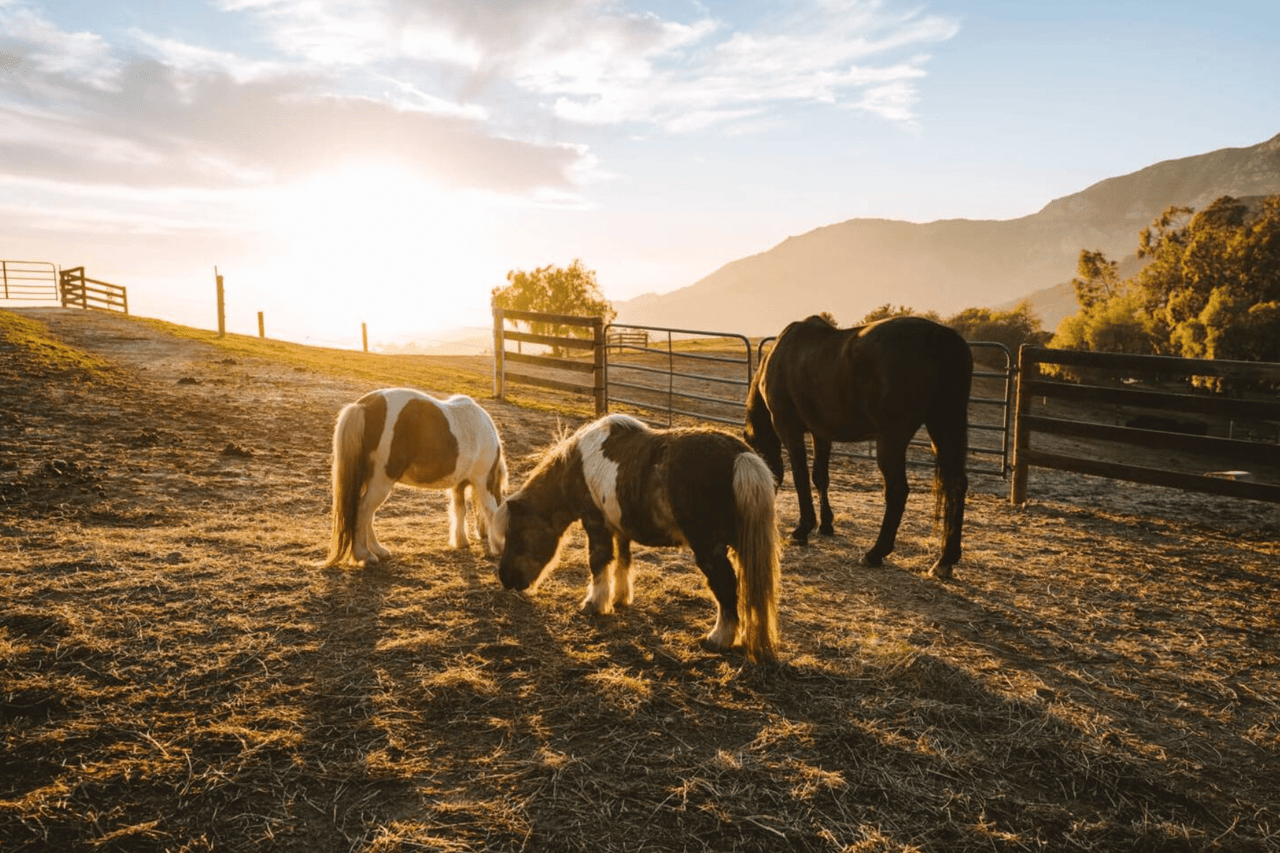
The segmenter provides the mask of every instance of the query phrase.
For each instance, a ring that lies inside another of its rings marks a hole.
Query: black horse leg
[[[833,512],[829,502],[828,494],[830,481],[829,474],[829,465],[831,450],[831,441],[814,435],[813,483],[818,489],[820,508],[820,517],[819,533],[826,535],[833,535]]]
[[[723,544],[712,545],[696,544],[691,546],[694,552],[696,563],[707,579],[708,585],[716,600],[718,609],[716,623],[704,640],[704,645],[712,651],[725,651],[731,648],[736,641],[738,626],[738,594],[736,573],[728,557],[727,546]]]
[[[798,524],[791,534],[791,539],[798,544],[807,544],[809,534],[816,525],[816,521],[808,467],[807,450],[804,434],[802,430],[790,430],[785,436],[784,441],[791,465],[793,480],[797,496],[800,516]]]
[[[909,491],[906,469],[906,451],[911,435],[907,434],[905,439],[894,436],[881,436],[877,441],[877,462],[884,480],[885,511],[877,540],[861,560],[864,565],[875,567],[882,565],[883,558],[895,550],[896,536],[905,507]]]

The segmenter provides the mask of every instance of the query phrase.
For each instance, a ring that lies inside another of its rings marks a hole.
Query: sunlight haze
[[[507,271],[583,260],[612,301],[685,287],[737,259],[766,251],[789,237],[859,216],[925,222],[947,218],[1010,219],[1035,213],[1052,200],[1162,160],[1264,141],[1280,131],[1279,3],[1269,2],[1170,3],[809,0],[782,3],[397,0],[213,0],[165,4],[0,1],[0,258],[49,261],[128,288],[132,312],[208,328],[214,326],[214,267],[226,278],[229,329],[256,334],[256,313],[264,312],[269,336],[349,346],[367,322],[371,342],[443,335],[453,326],[487,326],[489,291],[504,284]]]

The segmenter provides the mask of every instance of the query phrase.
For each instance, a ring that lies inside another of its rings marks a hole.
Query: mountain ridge
[[[662,294],[645,294],[615,305],[619,322],[680,328],[729,330],[749,334],[772,334],[792,319],[827,310],[843,323],[852,324],[878,305],[889,303],[947,314],[969,307],[998,307],[1063,284],[1072,278],[1081,249],[1098,249],[1118,260],[1130,255],[1138,245],[1138,232],[1172,204],[1201,208],[1222,195],[1244,196],[1280,193],[1280,135],[1253,146],[1223,149],[1155,163],[1131,173],[1101,180],[1080,191],[1051,201],[1034,214],[1007,220],[953,218],[917,223],[881,218],[855,218],[791,236],[766,251],[733,260],[693,284]]]

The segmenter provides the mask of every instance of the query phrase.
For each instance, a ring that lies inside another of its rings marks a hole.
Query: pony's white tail
[[[777,606],[780,567],[775,508],[775,487],[773,475],[766,463],[754,453],[744,452],[735,459],[733,484],[738,521],[738,540],[736,549],[739,565],[739,621],[744,650],[749,659],[758,662],[775,661],[779,638]]]
[[[344,407],[338,415],[333,437],[332,486],[332,532],[330,550],[322,566],[334,566],[350,557],[353,553],[359,505],[368,477],[368,454],[363,452],[365,425],[364,408],[355,402]]]

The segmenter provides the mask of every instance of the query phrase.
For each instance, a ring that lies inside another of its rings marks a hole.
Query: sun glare
[[[260,211],[266,228],[278,242],[269,287],[275,295],[291,299],[299,310],[338,312],[337,321],[349,324],[350,317],[378,317],[383,335],[486,323],[489,288],[502,283],[504,272],[487,247],[492,241],[482,200],[445,190],[407,172],[373,165],[356,165],[329,172],[281,190]]]

